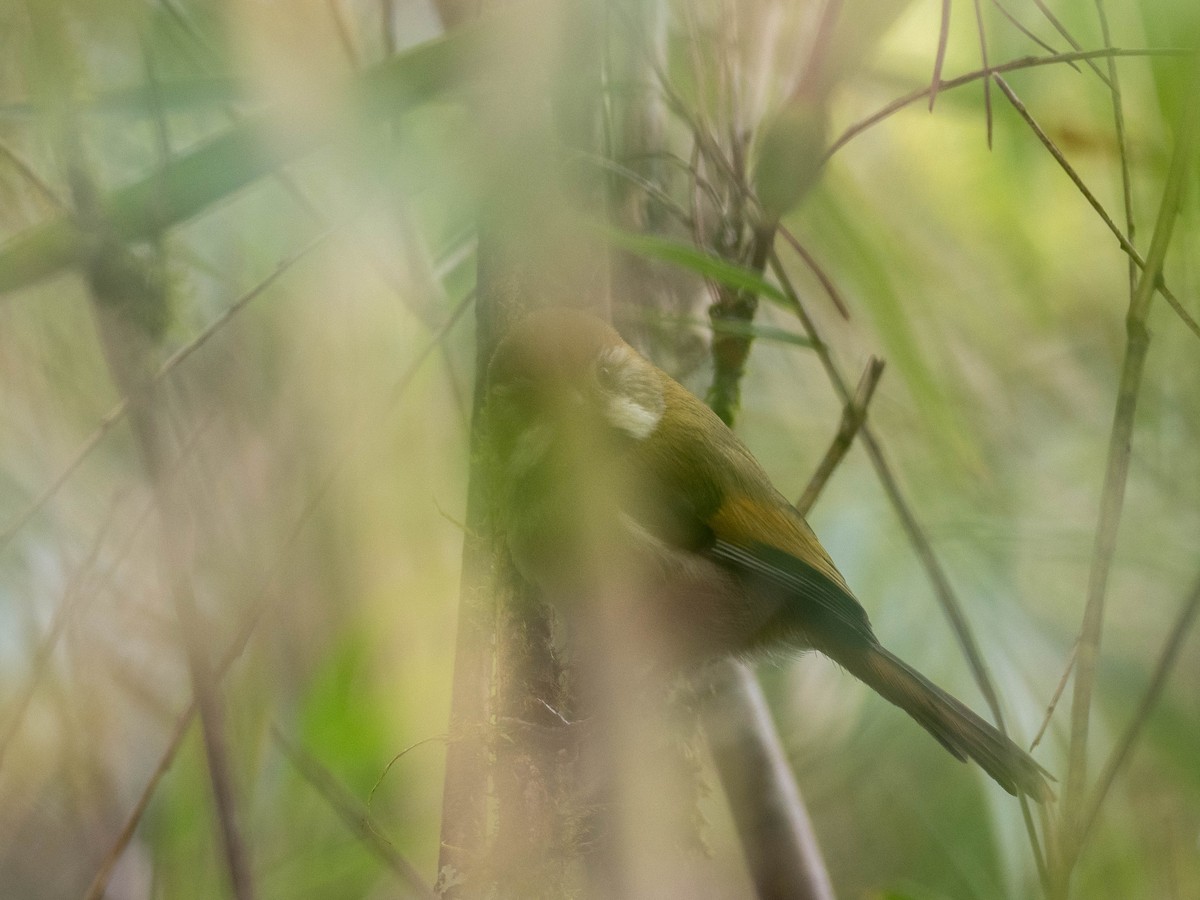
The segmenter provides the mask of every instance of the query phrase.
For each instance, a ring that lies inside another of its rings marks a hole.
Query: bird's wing
[[[808,635],[811,643],[822,650],[832,642],[857,644],[863,641],[874,644],[876,640],[867,615],[802,517],[780,498],[774,503],[742,497],[724,501],[708,521],[714,540],[706,552],[711,558],[741,573],[751,584],[751,589],[783,593],[786,598],[783,608],[789,621]]]
[[[668,546],[702,555],[737,575],[748,591],[763,599],[771,598],[779,611],[770,624],[802,632],[810,646],[829,651],[836,645],[850,646],[876,642],[867,615],[805,521],[781,496],[757,497],[714,476],[703,481],[704,490],[697,490],[696,482],[684,483],[672,477],[675,471],[664,468],[641,473],[644,489],[637,491],[634,505],[627,510],[634,522]]]

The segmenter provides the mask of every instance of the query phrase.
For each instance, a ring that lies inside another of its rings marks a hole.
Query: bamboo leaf
[[[751,269],[718,258],[693,245],[654,235],[639,234],[612,228],[604,231],[607,240],[613,245],[647,259],[656,260],[670,263],[737,290],[748,291],[770,300],[790,310],[793,306],[783,292]]]
[[[274,139],[268,115],[250,117],[142,179],[110,194],[101,203],[116,236],[123,240],[142,240],[191,218],[336,135],[327,132],[290,134],[287,143]],[[467,85],[482,49],[494,39],[498,27],[520,27],[525,6],[518,6],[412,48],[363,73],[350,84],[350,102],[368,124],[384,116],[394,116]],[[85,237],[71,217],[62,215],[19,233],[0,246],[0,293],[12,291],[52,275],[76,262],[83,251]]]

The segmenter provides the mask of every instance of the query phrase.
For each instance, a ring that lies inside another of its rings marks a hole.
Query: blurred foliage
[[[443,37],[435,9],[423,3],[313,0],[281,5],[191,0],[2,0],[0,10],[0,332],[0,897],[82,897],[158,762],[190,694],[180,637],[154,540],[159,526],[127,423],[104,426],[117,401],[75,262],[81,237],[71,212],[70,161],[81,160],[104,195],[114,234],[164,265],[175,314],[161,348],[165,360],[299,251],[302,257],[165,376],[181,453],[172,470],[194,511],[195,587],[214,661],[261,615],[222,685],[236,785],[260,897],[394,897],[403,887],[289,763],[270,735],[281,727],[369,809],[372,826],[429,879],[435,880],[473,372],[471,317],[445,328],[474,285],[473,224],[495,168],[467,97],[515,105],[505,86],[477,76],[496,30],[553,22],[552,4],[518,3]],[[870,417],[981,638],[1018,741],[1036,734],[1079,629],[1123,344],[1130,275],[1115,239],[996,89],[993,148],[987,148],[981,80],[914,103],[866,130],[829,159],[810,197],[782,221],[846,299],[848,320],[782,238],[775,247],[835,358],[854,377],[873,352],[889,362]],[[1017,806],[973,769],[957,766],[902,716],[819,658],[761,667],[840,897],[1030,897],[1040,890]],[[729,196],[709,196],[692,160],[699,125],[753,157],[757,129],[791,94],[810,54],[820,3],[639,0],[662,22],[662,67],[649,81],[665,108],[663,165],[613,160],[648,181],[649,237],[622,231],[612,242],[649,260],[647,282],[672,298],[621,297],[617,312],[702,332],[714,285],[763,287],[744,260],[727,261]],[[1111,582],[1091,750],[1096,771],[1138,705],[1200,555],[1200,341],[1157,296],[1118,555]],[[1200,897],[1199,643],[1193,636],[1110,799],[1076,876],[1076,897]],[[1116,221],[1122,224],[1121,158],[1129,162],[1137,247],[1148,246],[1181,105],[1196,102],[1185,58],[1120,58],[1128,148],[1116,141],[1110,92],[1085,63],[1015,70],[1005,77]],[[810,518],[891,648],[978,708],[979,694],[864,453],[852,450]],[[786,304],[762,305],[742,397],[741,431],[782,489],[795,497],[836,430],[841,405]],[[215,897],[227,892],[199,732],[193,725],[115,870],[108,897]],[[846,0],[825,56],[830,137],[929,82],[941,4]],[[1197,47],[1200,25],[1193,0],[1106,3],[1114,47]],[[1166,262],[1165,279],[1192,317],[1200,317],[1198,166]],[[944,76],[979,69],[979,37],[968,5],[954,5]],[[983,8],[991,63],[1045,53],[987,3]],[[712,803],[712,885],[745,884],[724,808]],[[1052,12],[1084,50],[1103,47],[1095,0],[1055,0]],[[1057,775],[1065,762],[1068,693],[1036,755]],[[1030,2],[1005,7],[1059,52],[1070,43]],[[699,392],[709,374],[683,339],[663,353]],[[603,35],[613,57],[640,46],[616,3]],[[584,166],[595,181],[621,175]],[[632,89],[613,80],[611,103]],[[413,376],[409,364],[437,345]]]

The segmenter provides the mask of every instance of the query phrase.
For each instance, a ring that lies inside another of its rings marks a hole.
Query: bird
[[[668,666],[686,669],[723,657],[814,650],[828,657],[915,720],[958,760],[973,760],[1007,792],[1042,802],[1053,799],[1050,774],[1014,741],[881,645],[864,609],[802,515],[781,494],[743,441],[705,404],[628,344],[610,324],[586,311],[554,306],[536,309],[518,320],[499,341],[486,371],[485,454],[496,527],[520,576],[550,597],[575,594],[598,565],[622,574],[636,573],[647,597],[638,605],[643,626],[653,630]]]

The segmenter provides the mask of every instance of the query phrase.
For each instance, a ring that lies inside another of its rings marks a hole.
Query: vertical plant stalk
[[[1200,104],[1193,102],[1200,88],[1200,56],[1192,61],[1191,88],[1182,104],[1181,119],[1149,250],[1126,316],[1127,341],[1113,421],[1085,609],[1081,628],[1072,702],[1068,769],[1063,812],[1063,854],[1060,890],[1065,894],[1071,871],[1080,848],[1091,705],[1099,657],[1106,590],[1114,556],[1130,462],[1134,421],[1149,345],[1149,333],[1146,325],[1151,299],[1160,280],[1196,144],[1197,131],[1200,126]]]
[[[518,577],[493,529],[487,495],[485,396],[487,368],[496,346],[511,324],[530,309],[569,298],[597,309],[607,283],[580,231],[567,224],[566,209],[587,202],[562,163],[561,145],[592,151],[590,82],[596,39],[594,5],[552,4],[533,32],[496,34],[496,44],[472,63],[495,84],[503,83],[506,102],[495,108],[478,107],[479,153],[485,181],[478,246],[476,371],[466,534],[437,887],[445,897],[478,896],[492,890],[508,896],[526,896],[533,886],[547,896],[569,894],[562,844],[571,824],[564,800],[572,781],[564,772],[572,754],[562,753],[563,725],[551,712],[570,708],[545,606]],[[550,85],[559,93],[545,103]],[[442,4],[448,16],[455,4]]]
[[[480,426],[484,378],[492,344],[487,331],[481,330],[477,345],[476,384],[470,430],[471,449],[462,568],[441,823],[437,884],[445,897],[460,896],[454,888],[482,857],[485,843],[489,770],[485,731],[490,687],[491,643],[494,619],[490,572],[492,551],[483,490]],[[477,307],[482,320],[486,301],[481,292]]]
[[[103,352],[112,378],[121,394],[129,397],[129,422],[160,518],[159,549],[160,563],[178,619],[191,683],[202,724],[203,741],[223,855],[234,896],[241,900],[252,900],[254,891],[248,854],[240,828],[222,704],[208,651],[208,630],[198,611],[191,581],[193,561],[193,524],[189,503],[179,479],[170,477],[172,449],[163,391],[156,383],[153,361],[167,314],[166,287],[119,241],[109,235],[106,223],[97,218],[95,196],[85,175],[77,168],[74,174],[74,192],[83,230],[92,236],[93,246],[83,264]]]

